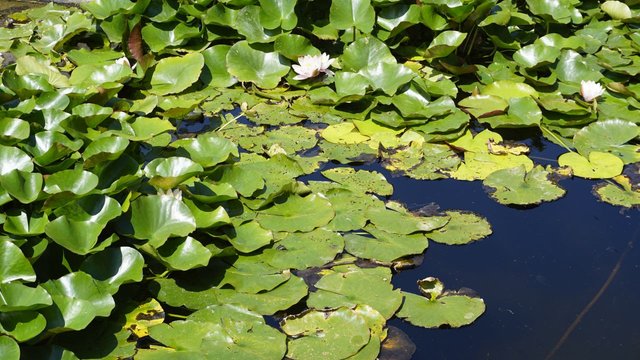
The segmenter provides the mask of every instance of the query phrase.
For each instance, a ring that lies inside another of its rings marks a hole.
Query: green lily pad
[[[587,158],[573,152],[562,154],[558,159],[559,166],[567,166],[571,167],[575,176],[594,179],[602,179],[611,178],[620,174],[622,171],[624,165],[622,160],[616,156],[609,153],[605,153],[596,151],[591,151]]]
[[[403,292],[404,297],[404,301],[402,306],[398,312],[397,316],[406,320],[414,325],[429,328],[437,328],[445,325],[454,328],[468,325],[475,321],[478,317],[484,313],[485,307],[484,301],[480,298],[474,298],[462,295],[449,294],[441,296],[434,300],[430,300],[421,296],[409,293]]]
[[[370,207],[384,207],[384,204],[373,195],[364,194],[355,190],[352,190],[341,187],[337,187],[330,183],[313,182],[309,184],[314,191],[322,193],[331,203],[336,215],[332,221],[325,227],[336,231],[343,231],[358,230],[365,226],[368,219],[367,210]]]
[[[0,257],[2,260],[2,267],[0,267],[0,283],[5,284],[13,281],[36,282],[36,275],[32,266],[22,252],[21,249],[10,241],[4,240],[0,240]]]
[[[598,197],[601,200],[607,203],[617,206],[621,206],[629,208],[640,206],[640,192],[632,190],[629,184],[622,185],[607,183],[603,183],[594,187],[594,192]]]
[[[271,243],[273,239],[272,231],[263,229],[257,222],[249,222],[234,227],[234,229],[227,232],[229,236],[229,240],[235,249],[244,253],[249,253],[254,251]]]
[[[348,29],[355,28],[364,33],[369,33],[372,31],[375,20],[375,11],[369,0],[337,0],[332,2],[329,11],[329,19],[332,25],[337,29],[343,30]]]
[[[325,265],[333,260],[344,248],[344,240],[340,235],[332,231],[321,228],[305,233],[289,233],[285,237],[274,244],[273,247],[263,250],[262,255],[267,263],[277,269],[303,269]]]
[[[151,245],[157,247],[163,244],[170,236],[186,236],[196,229],[196,225],[195,220],[189,209],[183,202],[171,195],[152,195],[150,196],[142,196],[131,203],[131,224],[133,228],[133,237],[144,240],[149,240]]]
[[[493,198],[501,204],[510,205],[528,205],[539,204],[544,201],[553,201],[563,196],[566,192],[548,178],[550,174],[542,167],[538,165],[528,172],[523,166],[500,170],[494,172],[487,177],[483,182],[484,185],[493,189],[488,191]]]
[[[345,244],[345,250],[354,255],[361,258],[370,259],[386,262],[391,262],[399,258],[411,255],[420,254],[425,251],[428,246],[428,239],[422,234],[401,235],[392,233],[377,229],[371,226],[367,226],[363,229],[372,236],[361,235],[357,233],[349,233],[344,236]]]
[[[322,171],[323,176],[340,184],[344,187],[353,191],[358,192],[373,193],[383,196],[387,196],[393,194],[393,189],[392,185],[388,183],[384,175],[376,171],[356,170],[350,167],[341,167]]]
[[[199,354],[207,358],[215,357],[239,359],[278,359],[283,357],[286,351],[286,337],[282,333],[265,323],[263,317],[244,308],[231,305],[211,305],[188,316],[185,320],[175,321],[170,324],[161,324],[150,328],[150,334],[154,339],[175,350],[174,354],[184,352],[190,356],[195,356]]]
[[[44,231],[45,227],[49,222],[47,215],[41,212],[32,212],[28,213],[21,209],[13,209],[6,211],[6,218],[4,221],[4,231],[11,234],[26,236],[30,236],[42,234]]]
[[[80,330],[84,328],[98,316],[105,317],[109,315],[115,306],[114,300],[109,293],[98,284],[94,278],[83,272],[74,272],[66,275],[56,280],[49,280],[41,286],[49,292],[53,300],[53,306],[42,310],[47,320],[47,328],[53,331],[76,330]]]
[[[332,143],[339,144],[354,144],[361,143],[366,141],[370,138],[363,135],[357,131],[355,125],[350,122],[338,123],[340,124],[331,125],[326,128],[321,132],[321,136],[328,141]]]
[[[449,31],[444,31],[437,35],[432,41],[426,50],[425,57],[430,58],[437,58],[446,57],[458,48],[463,42],[467,35],[466,33],[458,32],[459,31],[447,30]]]
[[[445,216],[434,216],[428,217],[420,216],[416,216],[412,214],[395,211],[388,209],[376,207],[377,208],[369,208],[366,214],[372,224],[386,232],[390,233],[406,235],[418,232],[428,232],[445,226],[450,219]]]
[[[343,359],[356,353],[369,342],[370,331],[364,318],[353,310],[346,308],[340,308],[330,311],[323,311],[311,310],[300,315],[285,318],[281,324],[282,330],[291,337],[288,343],[287,357],[294,359],[322,358],[327,359]]]
[[[0,142],[4,145],[11,145],[26,139],[29,137],[30,132],[30,128],[29,123],[23,120],[16,118],[0,118]]]
[[[195,139],[185,139],[173,142],[173,146],[179,147],[183,149],[189,154],[190,158],[204,167],[210,167],[226,161],[230,158],[239,156],[237,146],[227,139],[214,134],[204,134],[199,136]]]
[[[0,312],[4,313],[6,312],[30,310],[34,310],[46,307],[52,305],[52,300],[50,295],[40,286],[34,287],[27,286],[19,282],[14,281],[7,283],[0,283],[0,292],[2,293],[2,297],[0,300]]]
[[[46,225],[46,234],[54,241],[61,246],[77,254],[85,255],[92,251],[98,242],[98,239],[105,225],[89,220],[76,220],[70,219],[66,216],[60,216]]]
[[[33,172],[33,164],[30,157],[24,152],[16,147],[0,145],[0,175],[6,174],[14,170],[18,170],[26,172]]]
[[[372,37],[364,37],[348,45],[340,58],[340,61],[344,70],[355,72],[365,68],[371,64],[376,64],[382,62],[393,63],[397,62],[395,58],[391,53],[389,49],[383,42]],[[361,1],[359,2],[363,3],[366,1]]]
[[[268,89],[275,88],[280,81],[280,79],[290,71],[287,60],[281,57],[275,52],[264,52],[254,48],[246,41],[239,41],[232,46],[226,57],[229,73],[236,77],[239,81],[248,82],[252,82],[259,87]]]
[[[160,60],[156,66],[151,79],[151,86],[150,93],[157,95],[163,95],[179,93],[186,89],[199,79],[204,63],[204,58],[202,54],[198,53],[191,53],[181,57],[169,57]]]
[[[100,86],[106,83],[110,83],[123,82],[133,75],[131,68],[128,65],[110,62],[112,63],[95,64],[95,63],[79,66],[73,70],[69,79],[69,82],[73,85],[85,87],[92,86]]]
[[[257,215],[257,220],[264,228],[275,231],[309,231],[327,224],[334,217],[335,213],[330,202],[318,194],[312,194],[305,197],[294,195],[290,196],[283,202],[277,203],[272,207],[262,211]]]
[[[19,311],[17,312],[4,312],[0,313],[0,334],[5,334],[10,336],[19,342],[24,342],[34,338],[40,334],[46,327],[47,323],[44,316],[38,312],[34,311]]]
[[[519,83],[508,80],[500,80],[492,83],[483,88],[481,92],[484,95],[491,95],[496,96],[508,101],[513,98],[530,97],[538,98],[539,96],[538,92],[532,87],[524,83]]]
[[[445,226],[425,234],[429,239],[439,243],[454,245],[466,244],[484,238],[492,233],[491,227],[488,221],[484,218],[475,214],[461,211],[446,211],[445,214],[450,218]]]
[[[79,269],[92,277],[106,286],[111,294],[115,294],[122,284],[141,281],[143,277],[143,272],[144,260],[141,254],[136,250],[130,247],[121,247],[117,248],[109,248],[97,253],[93,254],[85,259]]]
[[[19,345],[15,341],[15,340],[8,336],[0,336],[0,351],[7,360],[20,360],[20,349]]]
[[[339,306],[353,307],[359,304],[367,304],[376,310],[387,319],[391,318],[402,304],[402,296],[400,290],[394,290],[390,282],[391,278],[391,271],[387,268],[362,269],[355,266],[350,266],[344,269],[340,268],[325,272],[318,282],[314,286],[318,289],[310,294],[306,305],[316,309],[341,307]]]
[[[205,266],[208,264],[212,254],[208,249],[197,240],[189,236],[182,238],[173,238],[169,239],[160,246],[155,249],[155,257],[161,262],[170,270],[178,270],[182,271]]]
[[[97,186],[98,182],[98,177],[94,174],[90,172],[79,169],[77,170],[65,170],[49,175],[44,181],[45,185],[43,190],[47,193],[52,194],[62,193],[66,192],[81,196],[87,194]]]
[[[237,83],[237,79],[230,74],[227,69],[226,57],[231,47],[227,45],[215,45],[202,52],[204,59],[205,67],[201,75],[202,82],[207,85],[213,87],[228,87]]]
[[[103,161],[110,161],[118,159],[122,153],[126,150],[130,142],[125,138],[117,136],[109,136],[94,140],[88,145],[82,154],[84,161],[85,168],[90,168]]]
[[[7,173],[0,175],[0,186],[10,195],[22,203],[27,204],[35,201],[42,190],[43,184],[43,176],[39,173],[24,172],[16,169]]]
[[[614,1],[608,0],[610,1],[606,1],[600,5],[601,9],[606,13],[613,19],[619,20],[631,18],[632,14],[631,10],[628,5],[620,1]]]
[[[149,183],[154,186],[166,190],[174,188],[184,181],[198,174],[204,170],[202,166],[188,158],[182,157],[170,157],[166,158],[158,158],[151,161],[144,167],[145,176],[149,177]]]
[[[587,157],[592,151],[607,152],[620,157],[624,163],[632,163],[640,161],[639,146],[627,144],[640,135],[640,127],[631,122],[617,119],[611,119],[592,123],[578,131],[574,136],[574,145],[580,154]]]

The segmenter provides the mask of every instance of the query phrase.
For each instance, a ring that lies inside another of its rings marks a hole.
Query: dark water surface
[[[458,329],[422,329],[396,319],[388,323],[405,331],[418,347],[413,359],[544,359],[583,309],[599,291],[626,250],[625,256],[613,281],[556,353],[553,359],[640,359],[640,248],[640,213],[636,210],[624,210],[597,201],[590,189],[597,182],[577,179],[564,180],[559,184],[567,190],[567,195],[559,200],[526,210],[506,207],[490,199],[483,189],[481,182],[444,181],[415,181],[407,178],[398,177],[389,179],[394,185],[394,199],[403,202],[413,209],[434,202],[442,209],[470,210],[488,218],[494,234],[478,242],[461,246],[447,246],[431,242],[422,266],[394,275],[394,285],[404,290],[417,293],[416,281],[427,276],[439,277],[448,289],[473,288],[486,301],[486,313],[470,326]],[[553,159],[565,150],[546,142],[544,148],[531,155]],[[637,248],[628,250],[630,241]]]

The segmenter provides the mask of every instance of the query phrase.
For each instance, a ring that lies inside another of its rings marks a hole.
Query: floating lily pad
[[[401,235],[390,233],[367,225],[364,229],[368,234],[349,233],[344,236],[345,242],[345,250],[352,254],[361,258],[378,260],[385,262],[390,262],[402,257],[419,254],[425,251],[428,246],[428,239],[422,234]]]
[[[272,207],[260,212],[257,217],[257,220],[264,228],[276,231],[310,231],[316,228],[327,224],[334,217],[335,213],[330,202],[323,197],[317,194],[312,194],[305,197],[301,197],[296,195],[288,197],[285,202],[277,203]]]
[[[144,169],[146,175],[149,179],[150,184],[165,190],[167,190],[175,187],[187,179],[203,171],[204,170],[202,166],[188,158],[180,157],[157,158],[149,162]]]
[[[391,271],[387,268],[363,269],[353,266],[344,269],[340,268],[335,271],[325,272],[318,282],[314,286],[318,289],[310,293],[307,305],[315,309],[334,308],[342,306],[353,307],[359,304],[367,304],[376,310],[386,318],[392,317],[400,306],[402,301],[402,296],[399,290],[394,290],[390,283]]]
[[[303,269],[325,265],[333,260],[344,248],[344,241],[341,235],[334,232],[320,228],[306,233],[289,233],[285,237],[274,244],[273,247],[263,250],[263,256],[268,264],[279,269]]]
[[[33,268],[18,246],[17,246],[10,241],[4,240],[0,240],[0,254],[3,266],[0,269],[0,283],[9,283],[13,281],[17,281],[34,282],[36,279],[36,275]]]
[[[611,178],[620,174],[622,171],[624,165],[621,159],[616,156],[609,153],[605,153],[596,151],[591,151],[587,158],[573,152],[563,154],[559,157],[558,162],[560,166],[567,166],[571,167],[575,176],[586,178],[596,179]]]
[[[580,154],[587,157],[591,151],[608,152],[619,157],[626,163],[631,163],[640,161],[640,147],[634,145],[626,144],[631,140],[636,138],[640,133],[640,127],[631,122],[615,119],[610,120],[597,121],[579,130],[574,136],[574,145]]]
[[[403,292],[404,297],[404,301],[402,306],[398,312],[397,316],[406,320],[414,325],[429,328],[435,328],[443,326],[447,326],[455,328],[471,324],[485,311],[485,305],[483,300],[479,298],[474,298],[463,295],[443,295],[434,300],[430,300],[421,296],[409,293]]]
[[[544,201],[553,201],[563,196],[565,191],[549,179],[549,173],[540,166],[537,166],[528,172],[523,166],[500,170],[491,173],[483,182],[484,185],[493,189],[489,191],[492,198],[505,205],[526,205],[539,204]]]
[[[264,319],[260,315],[232,305],[212,305],[188,316],[185,320],[175,321],[170,324],[161,324],[150,328],[150,336],[172,349],[173,354],[183,352],[188,356],[217,357],[239,359],[274,359],[283,357],[286,351],[286,337],[277,330],[265,324]]]
[[[181,201],[170,195],[153,195],[149,196],[142,196],[131,203],[131,224],[133,228],[133,236],[138,239],[149,240],[153,246],[160,246],[171,236],[186,236],[196,229],[196,225],[195,220],[188,207]]]
[[[420,232],[427,232],[445,226],[450,219],[446,216],[430,216],[432,217],[416,216],[409,213],[405,213],[377,207],[368,209],[366,214],[372,224],[386,232],[405,235]]]
[[[426,234],[428,238],[439,243],[454,245],[464,244],[479,240],[491,234],[492,232],[489,222],[484,218],[472,213],[457,211],[446,211],[445,214],[450,218],[444,227],[432,231]]]
[[[331,311],[323,311],[311,310],[299,316],[288,317],[283,320],[281,326],[284,332],[291,337],[288,343],[287,357],[294,359],[320,358],[327,359],[343,359],[356,353],[369,342],[370,331],[364,318],[353,310],[346,308],[339,308]]]
[[[204,58],[202,54],[196,52],[180,57],[170,57],[162,59],[157,64],[151,80],[151,86],[150,93],[157,95],[163,95],[179,93],[186,89],[199,79],[204,63]]]
[[[239,41],[232,46],[226,57],[229,73],[236,77],[239,81],[252,82],[262,88],[275,88],[278,84],[281,78],[290,71],[287,61],[275,52],[265,52],[253,48],[247,41]]]
[[[374,193],[383,196],[387,196],[393,194],[393,189],[392,185],[388,183],[384,175],[376,171],[356,170],[350,167],[342,167],[323,171],[321,175],[340,184],[344,187],[352,190],[356,192]]]

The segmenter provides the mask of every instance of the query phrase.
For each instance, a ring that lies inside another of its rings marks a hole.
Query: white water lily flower
[[[123,57],[118,59],[115,61],[117,64],[125,65],[129,67],[131,67],[131,65],[127,57]]]
[[[167,189],[164,193],[162,189],[159,189],[157,194],[161,196],[167,196],[175,198],[177,200],[182,200],[182,193],[180,189],[176,189],[172,191],[171,189]]]
[[[323,73],[328,75],[332,75],[334,73],[328,69],[335,59],[330,59],[329,55],[325,53],[321,53],[323,54],[312,56],[308,55],[298,58],[299,65],[292,65],[294,71],[298,74],[292,79],[297,80],[303,80],[315,77]]]
[[[581,83],[580,93],[583,98],[586,102],[590,102],[601,96],[605,92],[604,88],[599,84],[593,81],[586,81],[582,80]]]

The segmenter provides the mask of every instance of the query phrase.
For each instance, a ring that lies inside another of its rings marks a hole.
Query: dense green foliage
[[[419,281],[421,296],[392,288],[391,273],[413,264],[432,241],[461,245],[491,234],[487,220],[466,211],[418,212],[384,199],[394,191],[381,172],[354,169],[350,165],[377,160],[388,170],[424,181],[437,179],[482,180],[498,203],[527,206],[555,200],[565,193],[555,181],[563,175],[612,180],[594,190],[604,201],[627,207],[640,205],[637,177],[640,85],[635,79],[640,70],[637,2],[522,1],[472,0],[334,0],[330,1],[262,0],[94,0],[77,9],[52,5],[15,14],[0,32],[0,225],[0,351],[6,359],[30,358],[249,359],[373,359],[395,345],[387,337],[386,321],[396,315],[420,327],[465,326],[485,312],[483,300],[467,294],[449,291],[434,277]],[[527,156],[528,146],[503,141],[502,129],[532,129],[569,150],[558,159],[559,167],[543,167]],[[579,95],[583,79],[606,84],[606,91],[594,100]],[[326,54],[333,59],[302,74],[291,65],[305,68],[302,56]],[[320,170],[325,181],[297,180]],[[279,330],[266,324],[264,315],[281,319]]]

